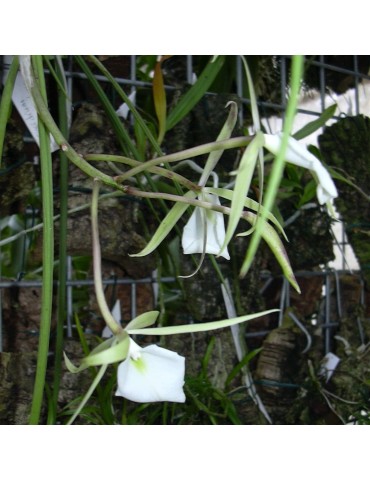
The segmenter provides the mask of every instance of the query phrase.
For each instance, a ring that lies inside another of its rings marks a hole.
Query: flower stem
[[[240,137],[236,137],[221,141],[212,142],[171,154],[152,159],[142,163],[126,172],[122,175],[114,179],[120,183],[144,171],[148,171],[152,167],[157,166],[163,163],[169,163],[189,159],[193,157],[202,155],[219,150],[229,149],[247,146],[253,138],[253,136],[244,136]]]
[[[189,190],[198,191],[202,188],[195,184],[183,176],[171,170],[166,169],[161,167],[156,166],[147,169],[147,171],[164,177],[174,181],[182,185]],[[88,161],[101,161],[122,163],[134,167],[142,165],[142,162],[126,157],[122,156],[102,154],[87,154],[84,158]]]
[[[100,183],[99,179],[94,179],[91,207],[92,244],[93,246],[93,259],[94,279],[95,291],[99,308],[107,325],[116,336],[123,329],[116,322],[110,311],[105,298],[102,281],[101,258],[101,253],[99,237],[98,218],[98,203]]]

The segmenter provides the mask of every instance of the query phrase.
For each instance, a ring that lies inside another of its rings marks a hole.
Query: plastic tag
[[[115,304],[111,312],[113,317],[118,325],[121,325],[121,309],[120,300],[118,299]],[[102,332],[102,338],[109,338],[113,336],[113,334],[109,327],[105,326]]]
[[[129,112],[130,112],[128,105],[125,103],[124,103],[120,105],[120,106],[116,111],[117,115],[123,118],[123,119],[127,120]],[[135,104],[136,98],[136,91],[133,91],[128,97],[130,101],[134,104]]]
[[[36,109],[31,96],[27,89],[20,72],[18,72],[15,83],[12,95],[12,100],[30,133],[39,147],[38,117]],[[13,56],[4,56],[4,66],[3,85],[7,77],[8,71],[7,65],[10,65]],[[52,153],[60,148],[50,134],[50,146]]]
[[[321,367],[319,372],[319,376],[325,376],[326,378],[326,382],[328,382],[333,374],[336,368],[340,361],[340,358],[338,357],[334,354],[330,352],[324,356],[324,357],[321,362]]]

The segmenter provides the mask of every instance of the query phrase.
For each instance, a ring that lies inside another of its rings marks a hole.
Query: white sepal
[[[338,195],[336,187],[329,173],[322,164],[319,159],[309,152],[305,147],[292,137],[289,137],[287,149],[285,153],[285,160],[290,163],[310,170],[318,183],[317,190],[317,197],[320,204],[331,203]],[[282,134],[273,134],[275,135],[264,134],[265,146],[269,151],[275,155],[277,155],[279,151],[281,143]]]
[[[222,213],[211,210],[205,210],[200,207],[196,207],[184,228],[182,238],[182,247],[185,254],[203,253],[204,247],[204,239],[206,238],[205,253],[223,256],[225,259],[229,260],[230,256],[226,247],[220,252],[225,239],[225,228],[224,217]],[[206,194],[203,199],[215,205],[221,205],[218,196],[210,194]]]

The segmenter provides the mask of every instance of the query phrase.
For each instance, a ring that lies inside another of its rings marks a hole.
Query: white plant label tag
[[[121,325],[121,319],[122,321],[121,314],[121,309],[120,300],[118,299],[115,304],[111,312],[113,317],[118,325]],[[109,338],[113,336],[112,332],[108,326],[105,326],[102,332],[102,338]]]
[[[321,362],[321,367],[319,373],[320,376],[322,376],[326,377],[326,382],[328,382],[333,374],[336,368],[340,361],[340,358],[338,357],[334,354],[330,352],[324,356],[324,357]]]
[[[15,83],[12,95],[12,100],[27,128],[39,147],[38,117],[36,109],[31,96],[23,80],[23,78],[20,72],[18,72]],[[12,58],[11,56],[4,56],[4,66],[3,85],[7,77],[8,71],[7,65],[11,64]],[[60,148],[50,134],[50,146],[52,153]]]

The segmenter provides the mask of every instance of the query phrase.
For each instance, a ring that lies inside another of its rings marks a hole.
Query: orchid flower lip
[[[143,348],[138,345],[130,338],[130,346],[128,356],[118,367],[117,376],[118,385],[116,395],[124,397],[132,401],[145,403],[149,402],[168,401],[183,403],[186,399],[183,389],[185,370],[185,358],[172,351],[163,348],[156,345],[150,345]]]

